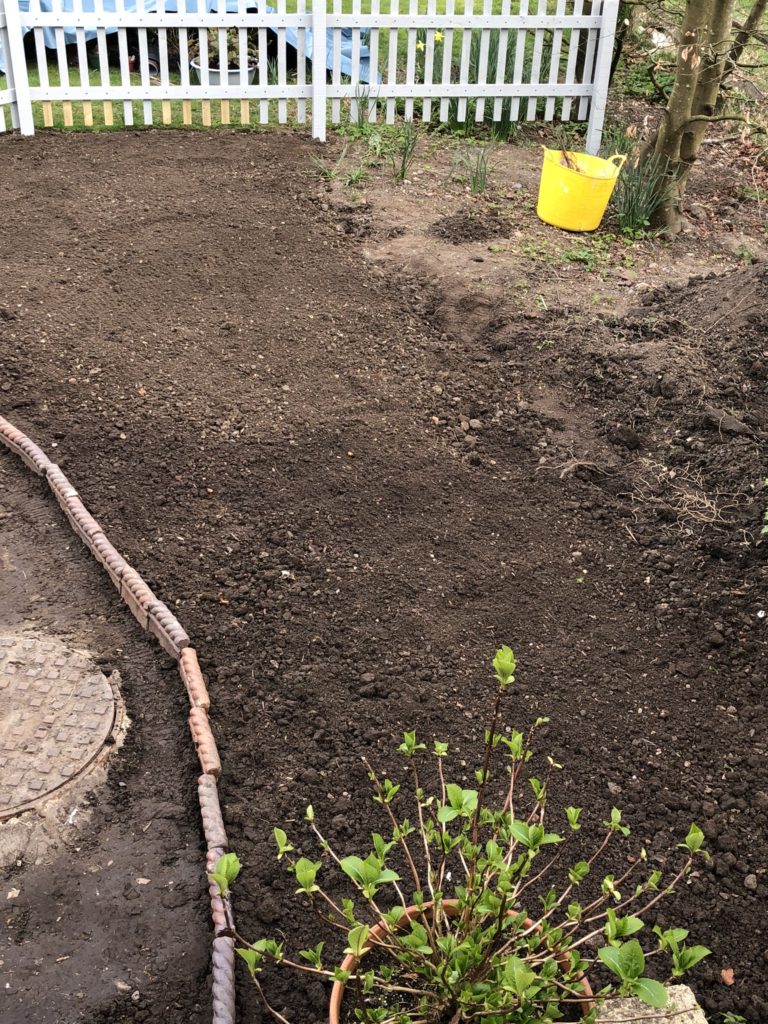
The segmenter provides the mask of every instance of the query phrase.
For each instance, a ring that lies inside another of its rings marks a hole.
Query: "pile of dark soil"
[[[371,264],[307,192],[310,145],[291,136],[146,135],[39,137],[0,146],[7,244],[0,287],[3,411],[58,458],[113,541],[189,629],[209,678],[229,836],[246,867],[236,896],[240,923],[247,934],[285,934],[298,947],[323,938],[290,894],[295,886],[273,858],[273,825],[301,840],[303,808],[311,802],[332,843],[346,852],[365,853],[367,832],[382,825],[370,801],[361,754],[397,777],[396,744],[404,727],[446,739],[468,780],[490,708],[489,659],[500,642],[513,644],[522,663],[508,718],[517,727],[551,714],[542,747],[567,768],[553,811],[573,802],[598,824],[615,804],[624,807],[637,841],[661,860],[696,819],[710,839],[714,859],[663,913],[714,951],[691,981],[708,1011],[736,1010],[756,1022],[768,1016],[763,982],[768,939],[760,914],[767,892],[768,775],[765,758],[765,548],[756,546],[765,464],[765,395],[750,367],[766,358],[758,323],[750,325],[749,355],[723,339],[727,317],[698,336],[680,309],[708,309],[706,283],[663,295],[622,325],[549,313],[527,320],[454,294],[426,299],[424,287]],[[141,1012],[82,983],[82,1001],[61,1006],[63,1019],[188,1021],[202,998],[194,977],[169,1008],[167,978],[146,981]],[[299,1024],[323,1019],[323,987],[280,974],[269,981],[272,1003]],[[178,958],[191,940],[168,907],[163,959]],[[36,979],[17,974],[25,995],[14,1024],[40,1020]],[[73,928],[87,930],[90,909],[63,885],[61,902]],[[144,755],[153,773],[178,760],[176,751],[159,743]],[[267,1019],[241,977],[242,1020]],[[710,405],[746,427],[730,433],[706,417]],[[43,958],[51,947],[43,927],[25,933]],[[132,696],[150,715],[155,697],[150,684]],[[186,734],[182,702],[166,722]],[[115,597],[103,582],[104,613],[113,614]],[[76,969],[88,975],[87,945],[81,945]],[[756,269],[742,279],[760,290],[764,283]],[[732,989],[720,982],[726,966],[736,973]]]
[[[468,242],[484,241],[509,235],[511,228],[510,222],[496,210],[480,206],[468,208],[442,218],[434,223],[430,229],[431,233],[456,245]]]

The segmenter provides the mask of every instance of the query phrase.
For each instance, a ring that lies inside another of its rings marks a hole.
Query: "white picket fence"
[[[37,127],[91,127],[141,124],[242,124],[262,123],[311,122],[313,137],[324,140],[329,122],[422,117],[444,121],[588,120],[587,150],[595,153],[600,145],[619,0],[399,0],[291,0],[234,0],[0,0],[0,68],[6,67],[5,87],[0,74],[0,132],[12,128],[31,135]],[[227,81],[221,83],[207,52],[214,41],[226,49],[229,29],[236,32]],[[255,80],[249,84],[249,47],[259,46]],[[193,51],[200,67],[198,82],[189,68]]]

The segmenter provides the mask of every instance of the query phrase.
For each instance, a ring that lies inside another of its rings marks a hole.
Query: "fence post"
[[[594,72],[592,101],[590,107],[586,145],[586,152],[596,155],[600,148],[606,107],[619,6],[619,0],[605,0],[602,7],[599,39]]]
[[[14,93],[15,98],[11,105],[11,114],[14,127],[18,127],[23,135],[34,135],[34,125],[31,101],[29,93],[29,84],[18,0],[0,0],[0,20],[4,17],[5,22],[4,41],[6,72],[9,87]]]
[[[327,90],[326,77],[327,49],[327,19],[326,0],[312,0],[312,130],[313,138],[324,142],[326,138],[327,114]]]

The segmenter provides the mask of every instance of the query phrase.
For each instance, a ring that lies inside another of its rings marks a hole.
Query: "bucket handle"
[[[627,154],[615,154],[608,158],[608,162],[615,162],[617,161],[616,165],[619,171],[622,169],[627,160]]]

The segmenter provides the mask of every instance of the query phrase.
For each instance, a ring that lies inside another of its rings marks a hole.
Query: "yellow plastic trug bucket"
[[[597,230],[604,214],[626,156],[618,154],[606,159],[581,153],[569,152],[568,156],[577,169],[570,168],[563,163],[563,151],[545,149],[537,209],[538,218],[549,224],[566,230],[579,232]]]

